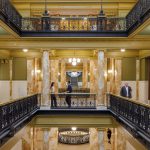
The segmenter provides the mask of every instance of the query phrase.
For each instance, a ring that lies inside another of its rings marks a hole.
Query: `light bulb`
[[[121,52],[125,52],[125,48],[121,48],[120,52],[121,50]]]
[[[80,63],[80,59],[78,58],[77,57],[77,62]]]
[[[69,58],[68,62],[69,61],[70,64],[72,62],[72,58]]]
[[[21,51],[25,52],[28,52],[28,49],[24,49]]]
[[[76,127],[72,127],[72,130],[75,131],[78,129]]]
[[[76,62],[76,58],[72,58],[74,59],[71,61]]]
[[[75,62],[74,60],[72,63],[73,66],[76,66],[77,64],[76,60]]]

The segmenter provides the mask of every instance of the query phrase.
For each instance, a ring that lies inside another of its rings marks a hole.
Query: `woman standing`
[[[52,82],[50,87],[51,95],[51,107],[57,107],[57,103],[55,93],[55,89],[54,84],[56,83]]]

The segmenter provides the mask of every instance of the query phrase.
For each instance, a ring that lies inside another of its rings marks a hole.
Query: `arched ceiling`
[[[100,9],[100,0],[47,0],[47,6],[50,15],[77,15],[75,16],[82,15],[96,15],[99,13]],[[45,6],[44,4],[45,0],[11,0],[11,1],[19,12],[25,17],[34,16],[40,16],[43,14]],[[103,0],[103,8],[107,16],[122,16],[120,17],[126,16],[126,15],[131,9],[133,7],[137,0]]]

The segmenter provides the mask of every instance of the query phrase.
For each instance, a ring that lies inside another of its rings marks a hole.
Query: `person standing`
[[[132,93],[131,95],[132,90],[130,86],[129,87],[128,83],[125,83],[124,87],[123,85],[120,92],[120,94],[121,96],[129,98],[132,98]]]
[[[56,83],[52,82],[50,87],[51,95],[51,107],[57,107],[57,103],[55,93],[55,89],[54,84]]]
[[[67,102],[69,109],[71,106],[71,94],[70,93],[72,93],[72,89],[71,82],[69,80],[67,84],[67,89],[66,93],[69,93],[69,94],[66,95],[66,104]]]

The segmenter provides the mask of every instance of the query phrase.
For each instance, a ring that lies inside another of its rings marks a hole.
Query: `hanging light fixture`
[[[102,0],[101,0],[100,4],[101,2],[101,6],[99,16],[104,17],[105,15],[104,10],[103,12]]]
[[[78,65],[77,64],[78,62],[79,64],[81,60],[79,59],[81,58],[77,58],[73,57],[74,58],[69,58],[68,61],[70,63],[74,66]],[[75,49],[74,51],[74,57],[75,55]]]
[[[45,0],[45,9],[43,15],[44,16],[49,16],[49,14],[47,8],[47,0]]]

